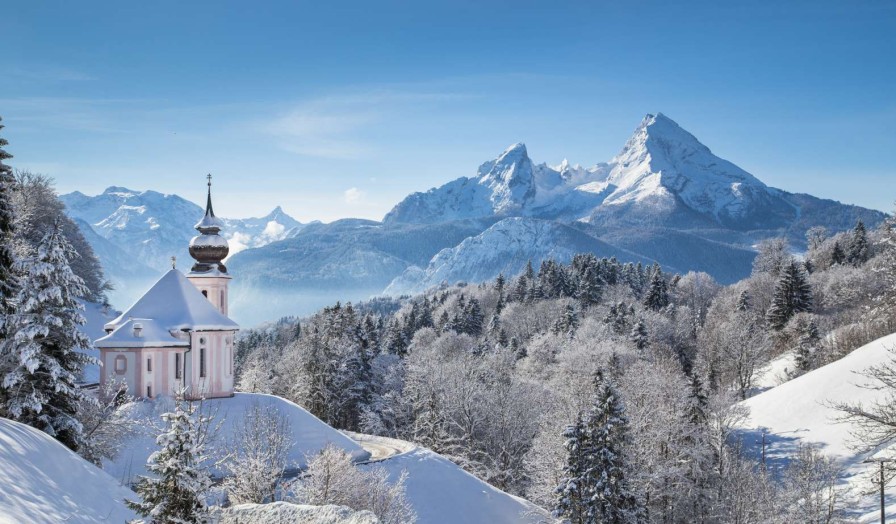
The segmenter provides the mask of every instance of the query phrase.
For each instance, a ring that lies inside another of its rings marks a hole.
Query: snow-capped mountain
[[[579,219],[603,223],[610,220],[679,222],[693,226],[719,226],[740,230],[784,228],[798,216],[799,206],[789,201],[785,192],[770,187],[737,166],[712,154],[709,149],[668,117],[659,113],[646,116],[618,155],[609,162],[586,169],[565,163],[555,167],[532,163],[523,144],[514,144],[496,159],[481,165],[476,178],[462,178],[424,193],[413,193],[386,215],[384,222],[429,223],[487,216],[527,216],[566,220]]]
[[[193,227],[205,211],[202,207],[177,195],[160,193],[155,191],[139,191],[112,186],[99,195],[89,196],[77,191],[59,197],[66,206],[67,213],[76,221],[100,259],[108,276],[117,288],[112,293],[114,302],[125,305],[139,293],[142,284],[170,267],[173,255],[181,266],[193,263],[187,252],[190,240],[196,233]],[[288,215],[279,206],[266,216],[258,218],[232,219],[222,218],[225,227],[222,233],[229,242],[232,255],[246,249],[258,247],[296,235],[305,226]]]
[[[572,167],[565,161],[557,167],[532,163],[523,144],[512,145],[497,158],[482,165],[474,178],[461,178],[437,188],[408,196],[385,216],[384,224],[394,227],[400,224],[446,224],[461,218],[504,220],[457,246],[439,253],[425,265],[409,268],[386,289],[391,293],[405,293],[445,282],[486,280],[520,265],[512,261],[543,258],[582,249],[581,237],[590,238],[621,253],[621,260],[649,259],[658,261],[672,271],[704,270],[725,283],[747,276],[754,254],[752,247],[759,239],[785,235],[797,249],[803,247],[805,231],[816,224],[838,232],[854,226],[859,218],[870,226],[883,220],[884,213],[772,188],[739,167],[714,155],[708,147],[663,114],[647,115],[621,150],[610,162],[589,168]],[[533,220],[507,221],[508,216],[547,220],[564,228],[533,227]],[[577,235],[560,234],[569,230],[573,225]]]

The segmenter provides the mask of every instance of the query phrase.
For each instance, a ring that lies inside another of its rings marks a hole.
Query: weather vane
[[[176,269],[176,256],[171,256],[171,259],[172,269]]]
[[[207,176],[208,184],[209,188],[211,186],[211,182],[212,176],[210,173]]]

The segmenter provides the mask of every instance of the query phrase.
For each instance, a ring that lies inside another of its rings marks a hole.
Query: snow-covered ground
[[[753,385],[753,389],[750,396],[754,396],[758,394],[780,385],[790,380],[789,374],[795,367],[795,354],[791,351],[787,351],[770,361],[757,372]]]
[[[236,393],[233,398],[211,399],[203,402],[202,411],[208,414],[214,414],[216,424],[221,423],[211,440],[215,458],[227,455],[227,444],[232,439],[247,411],[257,405],[263,408],[272,407],[288,419],[293,445],[287,459],[290,468],[302,468],[306,465],[305,457],[316,454],[330,443],[348,452],[358,461],[367,460],[370,455],[358,444],[345,435],[329,426],[296,404],[276,396],[250,393]],[[129,442],[114,461],[106,461],[102,468],[115,478],[125,483],[134,482],[135,476],[146,474],[145,464],[149,455],[156,450],[154,427],[160,422],[160,415],[171,408],[171,399],[161,398],[154,401],[135,403],[133,416],[138,417],[146,430]],[[220,470],[212,469],[215,474],[221,474]]]
[[[135,494],[118,483],[115,479],[73,453],[46,433],[0,417],[0,524],[47,523],[94,523],[99,522],[122,523],[138,517],[122,502],[127,498],[136,498]]]
[[[549,515],[533,504],[521,498],[513,496],[488,484],[468,473],[446,458],[431,451],[408,442],[389,438],[350,433],[354,438],[380,460],[374,460],[362,467],[383,467],[389,472],[391,480],[396,480],[405,469],[408,473],[406,488],[407,496],[418,516],[418,524],[498,524],[550,522]]]
[[[809,443],[819,446],[820,451],[840,461],[845,468],[843,483],[851,488],[864,489],[869,488],[867,475],[876,466],[862,463],[866,456],[852,449],[851,426],[838,422],[839,413],[831,404],[839,402],[870,404],[884,399],[887,392],[866,387],[873,382],[861,373],[869,368],[889,362],[895,355],[890,351],[896,348],[896,333],[870,343],[837,361],[782,384],[743,402],[750,411],[749,417],[742,425],[742,434],[749,449],[757,449],[762,433],[766,432],[767,456],[770,461],[786,461],[794,454],[801,443]],[[872,495],[860,498],[855,509],[865,523],[875,521],[879,516],[876,509],[879,499]],[[896,492],[891,488],[887,495],[888,514],[896,515]],[[776,362],[769,369],[783,367],[783,362]]]

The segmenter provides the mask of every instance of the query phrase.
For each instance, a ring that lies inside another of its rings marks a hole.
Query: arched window
[[[220,306],[222,310],[222,312],[225,306],[225,293],[223,289],[220,292]]]
[[[202,345],[199,350],[200,366],[200,377],[205,379],[206,375],[206,348]]]

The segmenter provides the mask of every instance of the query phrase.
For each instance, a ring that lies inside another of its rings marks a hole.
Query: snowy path
[[[376,462],[388,459],[404,453],[409,453],[417,449],[417,446],[409,442],[391,438],[365,434],[348,431],[341,431],[347,436],[356,442],[366,451],[370,453],[370,458],[362,463],[369,463]]]

